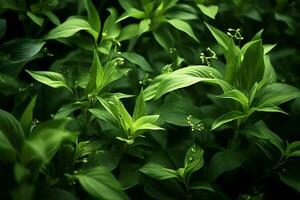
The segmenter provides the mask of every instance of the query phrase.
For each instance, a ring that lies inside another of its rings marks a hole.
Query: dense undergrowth
[[[300,137],[299,133],[300,107],[299,40],[300,26],[300,2],[296,0],[268,0],[264,1],[236,0],[221,1],[213,0],[60,0],[0,0],[0,199],[28,200],[37,199],[94,199],[117,200],[135,199],[180,200],[190,199],[225,200],[247,200],[298,199],[300,190]]]

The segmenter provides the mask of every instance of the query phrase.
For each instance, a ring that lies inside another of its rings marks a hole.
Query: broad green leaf
[[[144,96],[145,100],[149,100],[154,98],[157,99],[163,95],[169,92],[182,88],[187,87],[196,83],[201,82],[209,83],[215,85],[219,85],[222,87],[228,87],[225,82],[217,79],[221,79],[221,75],[218,71],[213,68],[199,65],[200,66],[189,66],[175,71],[170,73],[161,75],[156,77],[151,83],[144,91]]]
[[[135,136],[139,135],[137,133],[138,131],[153,130],[164,130],[164,129],[154,124],[150,123],[143,123],[145,124],[141,124],[138,126],[134,124],[133,125],[132,132],[134,133],[131,133]],[[141,134],[140,132],[139,134]]]
[[[269,55],[265,55],[264,57],[265,69],[263,78],[263,82],[264,82],[269,85],[270,84],[275,83],[277,80],[277,76],[275,71],[272,65],[270,60],[270,56]]]
[[[244,118],[246,115],[243,113],[239,111],[232,111],[225,113],[225,114],[218,118],[213,122],[212,127],[211,129],[213,130],[224,124],[225,124],[234,120]]]
[[[60,21],[60,20],[52,11],[48,10],[46,11],[44,11],[44,13],[48,18],[51,22],[57,26],[62,23]]]
[[[106,100],[99,97],[98,98],[98,99],[102,105],[108,112],[113,118],[116,124],[126,132],[132,127],[132,119],[128,112],[121,101],[116,97],[110,100]]]
[[[220,45],[226,50],[229,48],[231,43],[232,43],[232,39],[226,34],[218,29],[206,23],[205,24],[208,28],[216,40],[219,44]]]
[[[222,95],[217,96],[218,98],[231,99],[240,103],[243,107],[245,110],[248,107],[249,101],[247,97],[246,98],[245,94],[240,91],[236,89],[223,93]]]
[[[151,27],[150,28],[151,22],[151,20],[149,19],[143,19],[141,22],[140,20],[138,34],[139,36],[143,34],[144,33],[149,31]]]
[[[130,24],[126,26],[121,30],[120,36],[119,34],[118,39],[118,41],[122,41],[132,39],[137,37],[138,35],[139,37],[139,29],[140,25],[138,24]]]
[[[99,15],[97,10],[95,6],[93,5],[92,0],[84,0],[85,9],[87,10],[87,15],[88,21],[90,25],[93,29],[95,32],[99,33],[101,29],[101,23]]]
[[[184,20],[196,20],[198,19],[197,14],[198,14],[195,8],[192,6],[186,4],[176,3],[176,5],[172,6],[173,7],[167,10],[167,11],[163,13],[164,17],[169,18],[167,19],[172,19],[174,18]],[[169,0],[168,2],[170,2]]]
[[[285,102],[295,99],[295,98],[300,97],[300,93],[299,89],[293,86],[287,84],[281,83],[275,83],[265,87],[258,92],[256,99],[253,104],[257,107],[260,108],[265,107],[271,105],[279,105]]]
[[[102,34],[107,34],[109,38],[110,37],[115,38],[119,36],[121,29],[119,24],[117,23],[116,22],[118,18],[116,9],[112,8],[110,8],[107,10],[111,13],[110,14],[107,19],[106,19],[104,23],[103,28]]]
[[[175,44],[174,38],[169,29],[163,26],[162,26],[152,31],[155,39],[165,50],[169,51],[171,49],[169,48],[174,48]]]
[[[62,119],[68,117],[71,113],[80,108],[82,107],[79,105],[77,105],[73,103],[69,104],[66,104],[59,108],[59,109],[55,115],[52,117],[55,119]]]
[[[251,114],[256,111],[261,112],[275,112],[282,113],[288,115],[288,113],[283,110],[279,107],[275,105],[271,105],[267,106],[258,108],[256,107],[250,107],[252,108],[248,111],[248,115]]]
[[[202,13],[211,18],[214,19],[218,12],[218,6],[214,5],[206,6],[202,4],[197,4],[198,8],[200,9]]]
[[[141,117],[146,115],[147,113],[146,106],[143,95],[143,88],[142,88],[138,97],[137,97],[135,105],[132,119],[134,120],[132,121],[135,121]]]
[[[130,9],[126,9],[126,10],[119,18],[116,22],[117,23],[124,20],[125,19],[131,17],[138,19],[141,19],[146,17],[146,13],[143,11],[139,10],[135,8],[128,8]]]
[[[237,168],[240,167],[247,158],[242,151],[238,150],[228,151],[227,149],[226,151],[222,151],[215,154],[210,161],[208,168],[208,174],[210,181],[213,181],[219,177],[223,173]]]
[[[254,127],[242,130],[243,135],[244,134],[253,136],[263,140],[267,140],[270,143],[275,146],[282,152],[284,151],[284,143],[282,139],[276,134],[269,129],[262,121],[258,122],[257,122]]]
[[[2,132],[7,138],[12,146],[18,151],[20,151],[23,145],[25,137],[25,135],[21,125],[16,119],[14,116],[7,112],[1,109],[0,110],[0,129]]]
[[[62,130],[56,129],[52,129],[48,128],[50,129],[44,129],[40,131],[35,133],[32,137],[26,140],[22,151],[22,159],[24,163],[28,163],[32,161],[40,160],[44,163],[48,163],[54,155],[63,140],[71,136],[70,133]]]
[[[0,129],[0,151],[1,153],[0,162],[7,162],[14,161],[16,158],[16,151],[14,147],[13,147],[8,139]]]
[[[55,39],[71,37],[72,36],[78,32],[84,30],[86,31],[93,36],[94,40],[97,41],[98,37],[98,32],[96,32],[86,20],[79,18],[69,18],[68,20],[63,23],[59,25],[55,28],[53,29],[47,34],[46,39]]]
[[[30,74],[34,79],[46,85],[51,87],[56,88],[64,87],[71,91],[72,91],[68,86],[66,82],[65,77],[61,74],[56,72],[48,71],[32,71],[26,70],[26,72]]]
[[[204,150],[197,145],[195,144],[193,144],[188,150],[185,156],[184,163],[184,169],[183,178],[187,181],[185,182],[189,182],[192,173],[200,169],[204,164],[204,157],[203,159]],[[179,173],[181,172],[179,171],[178,171]]]
[[[154,71],[153,70],[147,60],[142,56],[136,53],[132,52],[124,52],[123,54],[122,52],[122,57],[123,57],[132,63],[137,65],[143,69],[144,70],[150,72]]]
[[[41,40],[24,38],[17,38],[4,43],[1,47],[0,50],[0,63],[1,61],[0,69],[1,73],[5,73],[5,74],[13,77],[17,77],[22,70],[25,64],[35,58],[41,50],[45,43]]]
[[[33,119],[33,110],[35,106],[37,96],[34,96],[31,100],[30,102],[23,113],[20,119],[20,123],[22,126],[24,131],[27,136],[30,135],[30,132]]]
[[[239,71],[241,65],[242,59],[242,54],[239,48],[234,44],[233,40],[231,40],[227,45],[226,43],[228,49],[227,49],[225,53],[226,63],[225,80],[229,83],[234,86],[239,87],[240,76]]]
[[[194,171],[198,170],[199,169],[203,166],[204,162],[203,153],[204,155],[204,150],[197,145],[195,144],[193,144],[188,150],[185,156],[184,163],[184,165],[185,167],[192,166],[191,170]]]
[[[178,19],[169,19],[168,22],[169,23],[174,27],[179,30],[184,32],[191,37],[196,41],[199,42],[199,41],[196,36],[191,27],[188,23],[182,20]]]
[[[134,121],[134,126],[137,127],[138,127],[144,124],[149,123],[154,123],[158,120],[159,116],[160,115],[145,115],[147,116],[143,116]]]
[[[45,20],[44,18],[40,17],[29,11],[26,12],[26,13],[29,18],[35,23],[39,26],[42,27]]]
[[[92,65],[90,71],[90,78],[86,88],[86,94],[90,94],[99,92],[102,87],[104,83],[104,74],[102,66],[98,55],[96,51],[94,51]]]
[[[138,171],[140,171],[145,174],[151,177],[159,180],[163,180],[167,179],[176,178],[180,177],[177,171],[176,170],[168,169],[164,167],[159,164],[151,162],[150,162],[146,164]]]
[[[121,187],[119,183],[116,179],[107,168],[101,166],[97,167],[84,170],[73,176],[77,178],[80,184],[87,193],[93,197],[97,199],[110,200],[129,200],[129,199],[125,193],[126,192],[123,192]]]
[[[249,91],[253,84],[262,80],[264,73],[265,68],[264,63],[264,51],[263,47],[262,42],[261,40],[255,40],[257,41],[252,41],[248,43],[243,47],[241,51],[244,52],[243,56],[243,60],[241,66],[239,70],[240,84],[241,87],[247,91]]]

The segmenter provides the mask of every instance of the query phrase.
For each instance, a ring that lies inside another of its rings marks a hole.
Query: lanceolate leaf
[[[75,178],[77,178],[80,184],[87,193],[93,197],[97,199],[110,200],[130,200],[127,196],[122,190],[121,186],[114,176],[111,173],[108,169],[102,166],[98,166],[100,167],[97,167],[81,171],[79,174],[74,175]]]
[[[87,15],[88,21],[90,25],[95,31],[95,32],[99,33],[101,28],[101,24],[99,15],[97,10],[95,6],[93,5],[92,0],[84,0],[84,4],[87,11],[88,17]]]
[[[46,39],[55,39],[71,37],[72,36],[78,32],[84,30],[86,31],[93,36],[94,40],[97,41],[98,37],[98,32],[96,32],[86,20],[79,18],[75,18],[75,17],[69,19],[63,23],[57,26],[57,27],[50,31],[46,37]]]
[[[143,173],[149,176],[159,180],[163,180],[172,178],[176,178],[180,177],[176,170],[168,169],[160,165],[160,164],[150,162],[146,164],[139,170]]]
[[[213,19],[215,19],[215,17],[218,12],[218,6],[213,5],[207,6],[201,4],[197,4],[198,8],[200,9],[202,13],[209,17]]]
[[[169,92],[192,85],[199,82],[205,82],[211,84],[220,86],[226,88],[230,87],[225,82],[221,80],[221,75],[218,71],[213,68],[199,65],[200,66],[189,66],[175,71],[170,73],[160,75],[153,80],[150,86],[147,87],[144,91],[144,96],[145,100],[149,100],[154,98],[158,99],[163,95]]]
[[[7,138],[13,147],[18,151],[20,151],[23,145],[25,137],[25,135],[21,125],[15,118],[14,116],[7,112],[1,109],[0,110],[0,129],[2,132]]]
[[[208,168],[208,175],[210,180],[213,181],[225,172],[235,169],[241,166],[244,161],[245,161],[247,157],[243,154],[243,152],[239,150],[235,150],[231,151],[225,150],[227,151],[222,151],[215,154],[210,161]]]
[[[229,48],[230,44],[232,41],[232,40],[228,35],[216,28],[206,23],[205,24],[208,28],[216,40],[219,44],[220,45],[226,50]]]
[[[150,65],[144,57],[136,53],[132,52],[124,52],[123,54],[122,52],[122,57],[123,57],[128,60],[132,63],[136,64],[137,65],[146,71],[151,72],[153,71]]]
[[[20,119],[20,124],[21,124],[26,135],[29,135],[30,134],[31,124],[32,126],[33,114],[33,110],[36,102],[36,98],[38,97],[34,96],[31,100],[30,102],[23,113],[22,117]]]
[[[285,84],[281,83],[274,83],[262,89],[261,90],[257,95],[256,99],[254,103],[255,106],[260,108],[271,105],[279,105],[283,103],[294,99],[298,97],[300,97],[300,93],[299,89],[290,85]]]
[[[143,89],[141,89],[141,91],[136,101],[136,102],[133,114],[133,121],[135,121],[141,117],[146,115],[147,114],[146,105],[144,99],[143,93]]]
[[[186,22],[182,20],[178,19],[172,19],[168,20],[168,22],[169,23],[174,27],[179,30],[184,32],[191,37],[196,41],[199,42],[199,41],[196,36],[190,25]]]
[[[244,108],[246,109],[248,107],[249,101],[247,97],[246,98],[245,94],[238,90],[235,89],[230,91],[224,93],[224,94],[218,96],[216,97],[227,99],[231,99],[240,103],[243,107]]]
[[[34,79],[42,83],[51,87],[56,88],[64,87],[70,90],[71,90],[68,86],[64,77],[62,74],[56,72],[46,71],[32,71],[26,70],[26,72],[30,74]]]
[[[239,111],[231,111],[227,113],[216,119],[212,125],[212,130],[217,128],[222,125],[237,119],[244,118],[245,116],[245,114]]]
[[[263,47],[262,42],[261,40],[255,40],[257,41],[252,41],[248,43],[243,47],[241,51],[246,53],[243,53],[243,60],[241,66],[239,70],[240,84],[240,86],[248,91],[249,91],[253,84],[262,80],[264,73],[265,68],[264,63],[264,51]]]

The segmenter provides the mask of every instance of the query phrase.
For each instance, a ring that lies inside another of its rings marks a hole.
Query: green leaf
[[[34,79],[46,85],[51,87],[56,88],[64,87],[71,91],[72,91],[68,86],[66,82],[65,77],[61,74],[56,72],[48,71],[32,71],[26,70],[26,72],[30,74]]]
[[[234,86],[239,87],[240,78],[239,70],[241,66],[242,58],[242,54],[239,48],[234,44],[233,40],[232,40],[227,44],[226,44],[228,48],[229,49],[225,50],[226,65],[225,80],[229,83]]]
[[[119,24],[117,23],[116,22],[118,18],[116,9],[112,8],[110,8],[107,10],[111,13],[105,21],[103,26],[103,30],[102,33],[104,33],[108,35],[108,37],[117,38],[119,36],[121,29]]]
[[[121,30],[120,36],[119,34],[118,41],[120,41],[129,40],[137,37],[138,35],[139,37],[139,29],[140,25],[138,24],[130,24],[126,26]]]
[[[192,173],[200,169],[204,164],[204,157],[203,159],[204,150],[197,145],[195,144],[193,144],[188,150],[185,156],[184,163],[184,168],[183,177],[187,183],[190,179]],[[180,172],[179,170],[178,172]]]
[[[42,27],[45,19],[36,15],[33,13],[29,11],[26,12],[26,13],[29,18],[35,23],[39,26]]]
[[[236,89],[223,93],[222,95],[217,96],[218,98],[231,99],[235,101],[240,103],[243,107],[245,110],[248,107],[249,101],[247,97],[246,98],[245,94],[240,91]]]
[[[12,146],[18,151],[20,151],[23,145],[25,139],[25,135],[21,125],[20,124],[13,115],[1,109],[0,110],[0,129],[2,132],[7,138]]]
[[[225,113],[225,114],[218,118],[213,122],[211,130],[213,130],[224,124],[225,124],[234,120],[244,118],[246,115],[243,113],[239,111],[232,111]]]
[[[300,97],[300,93],[299,89],[293,86],[287,84],[281,83],[275,83],[265,87],[259,91],[253,104],[255,106],[259,108],[260,108],[272,105],[279,105],[283,103],[294,99],[298,97]]]
[[[214,19],[218,12],[218,6],[214,5],[206,6],[202,4],[197,4],[198,8],[200,9],[202,13],[211,18]]]
[[[145,174],[151,177],[159,180],[163,180],[167,179],[176,178],[180,177],[177,171],[175,170],[165,168],[159,164],[151,162],[150,162],[146,164],[138,171],[140,171]]]
[[[94,51],[92,65],[90,71],[90,78],[86,88],[86,94],[98,93],[101,90],[104,83],[104,72],[98,55],[96,51]]]
[[[130,9],[126,9],[126,10],[119,18],[116,22],[117,23],[124,20],[125,19],[131,17],[138,19],[141,19],[146,17],[146,13],[143,11],[139,10],[135,8],[128,8]]]
[[[137,65],[143,69],[144,70],[148,72],[152,72],[153,70],[150,65],[144,57],[136,53],[132,52],[124,52],[123,54],[122,52],[122,57],[123,57],[132,63]]]
[[[241,166],[242,164],[247,158],[243,153],[242,151],[238,150],[231,151],[225,150],[227,151],[222,151],[215,154],[210,161],[208,168],[208,174],[210,181],[213,181],[225,172],[235,169]]]
[[[3,44],[0,49],[0,61],[2,64],[0,65],[0,69],[1,73],[4,73],[13,77],[17,77],[18,75],[22,70],[25,64],[35,58],[41,50],[45,43],[46,42],[44,42],[40,40],[24,38],[16,38],[18,39],[11,40]]]
[[[73,17],[75,18],[70,18],[66,21],[63,23],[59,25],[48,33],[46,37],[46,39],[55,39],[71,37],[72,36],[78,32],[84,30],[93,36],[93,37],[96,42],[98,38],[98,32],[96,32],[86,20],[79,18],[77,18]]]
[[[143,88],[142,88],[138,97],[137,97],[135,106],[133,114],[133,121],[135,121],[141,117],[146,115],[147,114],[146,105],[144,99],[143,92]]]
[[[222,76],[218,71],[213,68],[199,65],[200,66],[189,66],[175,71],[170,73],[160,75],[155,78],[151,83],[144,91],[144,96],[145,100],[149,100],[154,98],[157,99],[163,95],[169,92],[192,85],[199,82],[204,82],[209,83],[215,85],[221,85],[221,87],[228,87],[224,81],[220,80]]]
[[[88,16],[87,15],[88,21],[90,25],[93,29],[95,31],[98,33],[100,32],[101,28],[101,23],[99,15],[97,10],[95,6],[93,5],[92,0],[84,0],[85,10],[86,8],[87,12]]]
[[[0,162],[8,162],[15,161],[17,153],[16,152],[15,148],[13,147],[8,139],[0,129],[0,151],[1,153]]]
[[[199,41],[196,36],[191,27],[188,23],[182,20],[178,19],[169,19],[168,22],[169,23],[174,27],[179,30],[184,32],[191,37],[196,41],[199,42]]]
[[[23,113],[20,119],[20,123],[22,126],[24,131],[27,136],[31,134],[30,133],[33,117],[33,110],[35,106],[37,96],[34,96],[31,100],[30,102]]]
[[[218,29],[206,23],[205,24],[208,28],[216,40],[219,44],[220,45],[226,50],[229,49],[231,42],[232,44],[232,39],[226,34]]]
[[[58,148],[64,139],[69,137],[71,136],[69,132],[63,130],[57,129],[45,128],[47,129],[42,129],[41,131],[35,132],[35,133],[32,137],[25,141],[25,143],[22,152],[22,159],[24,163],[28,163],[32,161],[40,160],[44,163],[48,163],[54,155],[56,152]]]
[[[100,166],[98,167],[97,167],[81,171],[79,174],[74,175],[75,178],[77,178],[80,184],[87,193],[93,197],[97,199],[114,200],[129,200],[129,199],[125,193],[123,192],[121,187],[119,183],[116,179],[107,168]]]
[[[275,146],[282,152],[284,151],[284,143],[280,137],[269,129],[262,121],[258,122],[257,122],[253,128],[244,129],[242,132],[242,133],[256,137],[260,139],[266,140],[270,143]]]
[[[215,191],[211,185],[207,182],[194,182],[196,183],[192,183],[190,187],[191,189],[196,190],[205,190],[213,192],[215,192]]]
[[[167,27],[162,26],[155,29],[152,31],[155,39],[165,50],[169,51],[171,49],[169,48],[174,48],[175,44],[175,42],[173,36],[170,31]]]
[[[244,52],[243,56],[243,60],[241,66],[239,70],[240,84],[240,86],[248,91],[249,91],[253,84],[262,80],[264,73],[264,49],[261,40],[255,40],[257,41],[252,41],[244,45],[241,51]]]
[[[187,167],[192,166],[191,169],[193,172],[199,169],[203,166],[204,162],[203,153],[204,155],[204,150],[197,145],[195,144],[193,144],[188,150],[185,156],[184,162],[184,166]]]

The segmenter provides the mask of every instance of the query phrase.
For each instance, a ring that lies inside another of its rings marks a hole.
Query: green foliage
[[[286,197],[299,200],[300,184],[299,168],[300,144],[298,123],[300,119],[299,37],[300,3],[296,1],[260,1],[240,0],[218,1],[196,0],[121,0],[117,1],[75,0],[47,0],[37,1],[15,0],[0,0],[0,199],[26,200],[41,199],[76,199],[125,200],[129,199],[186,200],[202,199],[213,200],[245,199],[264,200]]]

